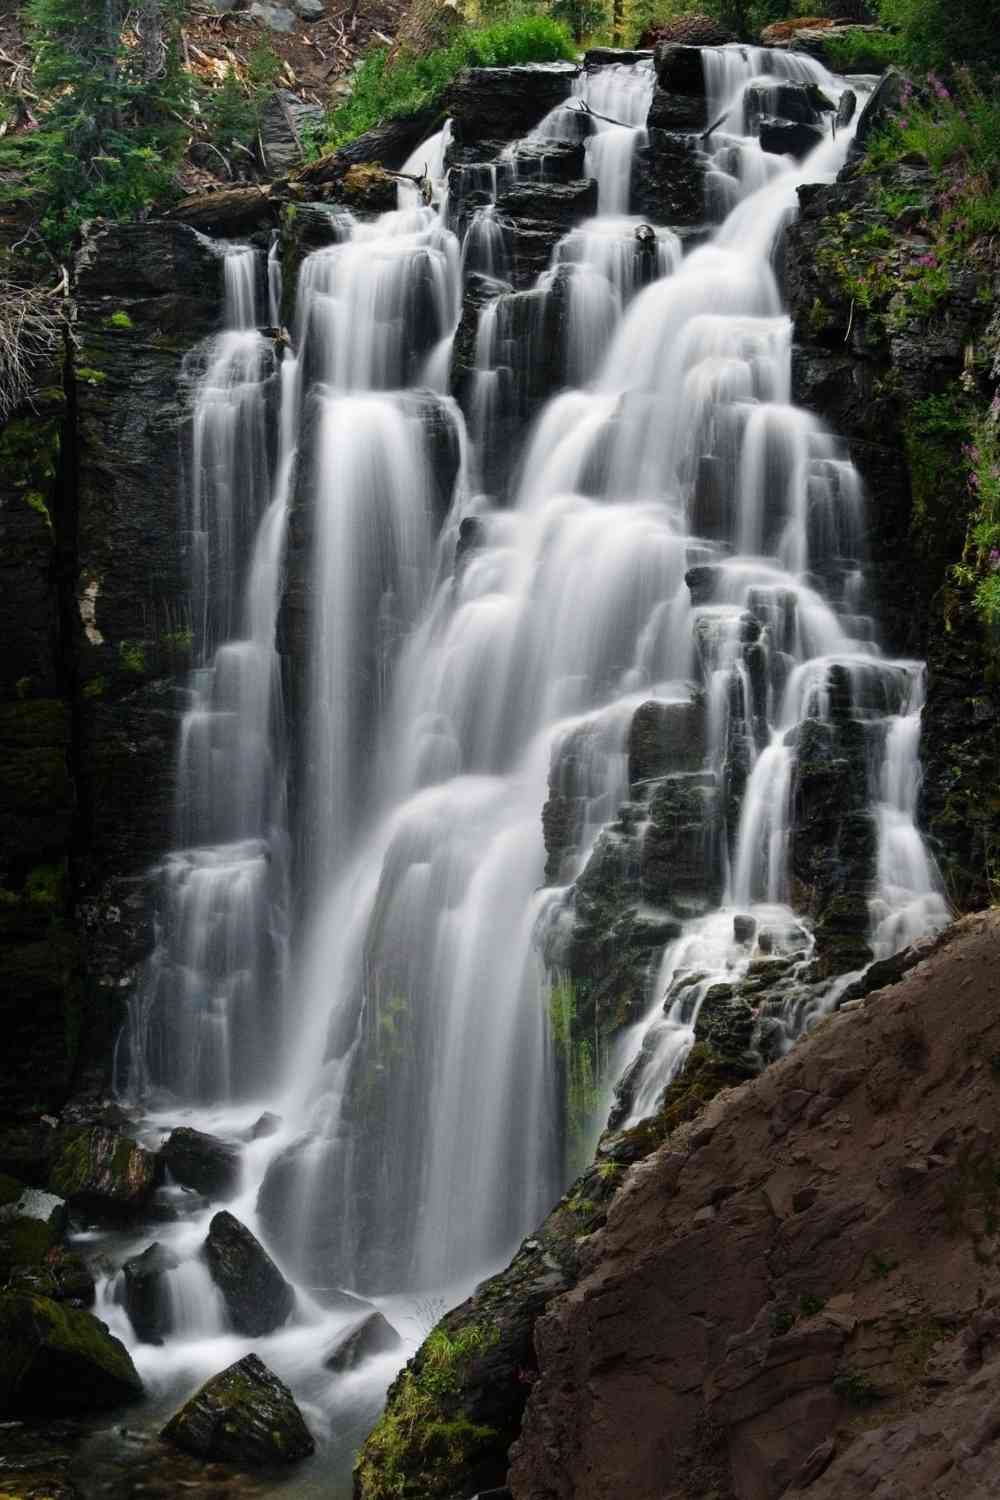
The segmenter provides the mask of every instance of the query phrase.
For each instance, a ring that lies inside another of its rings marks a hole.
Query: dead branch
[[[31,400],[36,371],[43,362],[51,358],[61,343],[64,326],[63,300],[69,287],[65,268],[61,268],[61,278],[56,287],[26,287],[0,278],[0,423],[5,422],[19,406]]]

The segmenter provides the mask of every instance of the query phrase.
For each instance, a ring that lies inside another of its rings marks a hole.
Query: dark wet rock
[[[751,1005],[727,984],[718,984],[709,987],[704,997],[695,1026],[695,1039],[709,1047],[718,1057],[736,1059],[745,1058],[751,1047],[755,1019]]]
[[[510,226],[514,288],[532,288],[538,275],[548,268],[554,246],[573,225],[595,214],[597,201],[596,183],[590,179],[551,183],[529,180],[512,183],[497,198],[497,213],[504,224]]]
[[[205,1254],[212,1276],[223,1295],[231,1321],[239,1332],[255,1337],[271,1332],[286,1321],[294,1306],[294,1291],[254,1235],[229,1212],[223,1211],[213,1216],[205,1246]]]
[[[846,128],[852,122],[857,106],[857,96],[853,89],[844,89],[839,101],[835,116],[835,125],[838,130]]]
[[[672,42],[661,42],[654,48],[654,66],[659,87],[670,93],[704,99],[706,88],[704,67],[700,48]]]
[[[285,176],[305,159],[304,132],[321,127],[324,120],[324,112],[320,106],[306,104],[288,89],[277,89],[265,102],[260,112],[259,123],[260,142],[266,165],[272,176]],[[298,0],[296,8],[302,14],[300,7],[305,3],[318,5],[318,16],[323,14],[322,0]]]
[[[782,82],[754,84],[747,92],[745,99],[748,121],[774,116],[785,122],[816,124],[823,113],[835,113],[836,108],[832,102],[817,86],[803,83]]]
[[[145,1206],[156,1184],[158,1173],[157,1158],[133,1140],[101,1126],[80,1126],[61,1132],[50,1175],[50,1186],[76,1208],[107,1217],[135,1214]]]
[[[300,1461],[314,1452],[315,1444],[289,1389],[255,1354],[249,1354],[207,1382],[175,1415],[163,1430],[163,1439],[206,1461],[221,1461],[243,1468],[257,1469]]]
[[[583,140],[577,142],[567,141],[520,141],[516,147],[515,160],[519,173],[525,176],[532,172],[547,181],[571,182],[583,178],[585,151]]]
[[[241,1181],[241,1150],[237,1144],[188,1127],[181,1127],[172,1131],[159,1150],[159,1158],[176,1181],[195,1190],[209,1199],[227,1199],[235,1196]]]
[[[819,127],[809,124],[766,117],[760,122],[759,139],[762,150],[772,154],[791,155],[800,160],[805,158],[824,138],[823,132]]]
[[[88,1313],[46,1298],[19,1294],[0,1294],[0,1414],[18,1416],[53,1415],[102,1410],[142,1396],[142,1383],[123,1344],[109,1333],[106,1326]]]
[[[462,70],[449,86],[442,103],[443,112],[451,117],[457,142],[464,143],[485,139],[507,141],[524,137],[551,110],[569,98],[577,68],[572,63],[504,68],[470,68]]]
[[[704,198],[705,160],[692,136],[675,133],[669,125],[666,129],[650,128],[645,141],[637,148],[633,159],[630,197],[632,210],[656,224],[679,227],[701,224],[705,216]]]
[[[606,47],[594,47],[586,50],[583,59],[584,67],[589,70],[611,65],[631,65],[652,59],[651,48],[630,49]]]
[[[455,563],[456,571],[469,558],[484,547],[487,539],[485,525],[481,518],[474,516],[467,516],[460,522],[455,554]]]
[[[705,734],[705,707],[702,699],[686,702],[669,703],[652,700],[642,705],[633,715],[628,738],[629,781],[632,786],[678,771],[695,771],[701,768],[707,749]]]
[[[282,1123],[281,1117],[271,1112],[264,1112],[253,1125],[250,1132],[250,1139],[255,1140],[270,1137],[280,1130]]]
[[[10,1272],[6,1285],[7,1290],[69,1303],[74,1307],[89,1308],[94,1304],[96,1288],[94,1274],[82,1256],[77,1252],[58,1246],[47,1251],[43,1261],[29,1264],[20,1263]]]
[[[393,1351],[401,1346],[403,1340],[381,1312],[373,1311],[338,1341],[323,1361],[326,1368],[341,1373],[353,1369],[367,1359]]]
[[[170,1307],[165,1285],[165,1275],[179,1265],[178,1257],[171,1250],[154,1241],[140,1254],[125,1262],[123,1266],[124,1288],[124,1305],[139,1341],[160,1345],[171,1330]]]
[[[647,117],[647,128],[665,131],[702,132],[709,124],[706,103],[703,95],[680,94],[657,87],[654,92]]]
[[[722,887],[722,826],[719,787],[714,773],[673,773],[657,784],[650,801],[648,825],[641,843],[640,866],[641,891],[646,900],[686,916],[701,914],[719,901]]]
[[[733,920],[733,930],[734,940],[741,944],[749,944],[753,942],[757,932],[757,920],[749,915],[737,914]]]
[[[792,795],[792,832],[789,849],[791,874],[796,884],[796,907],[814,917],[819,960],[828,974],[863,967],[872,957],[866,941],[868,922],[868,896],[874,878],[877,838],[868,803],[867,743],[864,723],[851,717],[832,725],[806,719],[794,736],[796,756]]]

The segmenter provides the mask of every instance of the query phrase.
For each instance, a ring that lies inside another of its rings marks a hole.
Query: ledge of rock
[[[162,1431],[163,1438],[199,1458],[230,1463],[242,1468],[261,1468],[295,1462],[310,1455],[316,1447],[289,1389],[252,1353],[212,1378],[182,1407]]]

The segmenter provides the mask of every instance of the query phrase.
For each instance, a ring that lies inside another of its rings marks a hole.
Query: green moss
[[[143,675],[146,670],[146,656],[144,643],[140,641],[125,640],[119,643],[118,654],[122,668],[127,672],[137,675]]]
[[[90,699],[102,696],[106,690],[107,684],[106,676],[99,675],[83,684],[82,693],[85,698]]]
[[[109,327],[121,330],[131,330],[134,326],[132,320],[127,312],[120,310],[116,310],[107,321]]]
[[[29,490],[25,493],[24,498],[29,507],[42,517],[51,532],[52,529],[52,519],[44,495],[38,490]]]
[[[88,385],[96,386],[106,381],[107,377],[106,373],[89,366],[80,366],[75,370],[76,379]]]
[[[30,904],[37,907],[57,907],[63,903],[66,871],[64,862],[59,864],[39,865],[31,870],[26,881],[25,892]]]
[[[432,1331],[418,1355],[393,1386],[387,1408],[363,1446],[354,1470],[357,1500],[433,1500],[453,1494],[479,1453],[493,1443],[498,1435],[493,1427],[470,1421],[460,1410],[459,1399],[473,1361],[497,1343],[500,1330],[488,1323],[472,1323],[451,1333],[439,1326]]]

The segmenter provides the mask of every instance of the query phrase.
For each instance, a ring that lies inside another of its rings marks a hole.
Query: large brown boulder
[[[77,1126],[62,1133],[49,1180],[52,1189],[72,1205],[85,1211],[111,1217],[131,1214],[143,1207],[156,1185],[158,1170],[157,1158],[131,1139],[103,1126]]]

